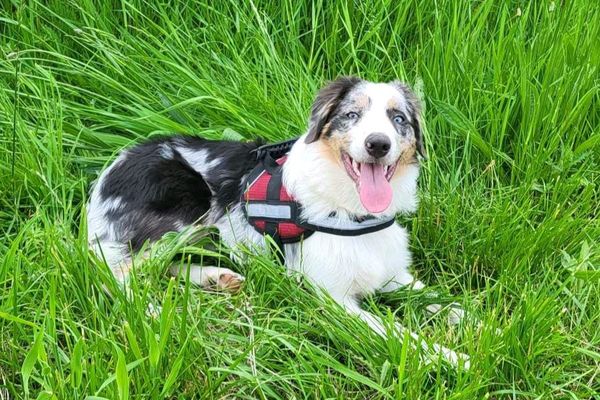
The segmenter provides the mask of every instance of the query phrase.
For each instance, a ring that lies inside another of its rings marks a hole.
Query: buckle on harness
[[[290,140],[273,144],[269,144],[263,145],[252,151],[256,153],[257,161],[263,164],[265,168],[271,173],[273,173],[275,169],[279,167],[277,160],[282,157],[286,155],[291,149],[293,145],[298,139],[292,139]]]
[[[257,156],[257,160],[263,159],[266,155],[270,155],[272,158],[277,159],[283,156],[288,153],[291,149],[293,145],[298,139],[292,139],[286,141],[280,142],[273,144],[266,144],[258,147],[251,152],[256,152]]]

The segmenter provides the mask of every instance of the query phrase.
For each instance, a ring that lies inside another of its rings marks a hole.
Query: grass
[[[49,399],[104,398],[181,398],[534,399],[588,399],[600,396],[600,219],[600,5],[583,0],[560,2],[426,0],[345,2],[251,1],[196,2],[4,0],[0,12],[0,248],[0,397]],[[429,294],[404,291],[368,300],[366,307],[417,330],[425,338],[471,354],[473,367],[467,372],[420,362],[405,338],[381,339],[329,302],[320,302],[306,282],[287,275],[273,258],[255,256],[248,265],[233,266],[249,278],[243,292],[234,296],[201,292],[183,280],[166,280],[165,267],[176,250],[228,264],[227,254],[198,246],[183,248],[178,237],[165,238],[161,252],[136,275],[134,301],[129,305],[116,288],[106,267],[87,252],[83,214],[90,183],[121,147],[157,134],[181,132],[212,138],[230,137],[284,139],[303,133],[312,96],[325,80],[352,73],[373,80],[403,79],[414,85],[424,98],[428,159],[422,167],[420,211],[401,220],[411,231],[415,273],[448,301],[457,300],[485,323],[480,329],[473,320],[450,330],[441,317],[427,318],[423,311]],[[147,318],[144,311],[149,300],[164,305],[159,319]]]

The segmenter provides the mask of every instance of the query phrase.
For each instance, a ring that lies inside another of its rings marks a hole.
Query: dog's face
[[[416,154],[424,155],[424,145],[419,123],[420,106],[416,97],[408,87],[400,82],[382,83],[374,83],[351,77],[343,77],[331,83],[319,92],[312,107],[308,133],[305,139],[306,143],[325,146],[329,154],[354,182],[361,202],[364,208],[371,213],[379,213],[385,211],[392,201],[393,192],[391,182],[399,166],[416,162]]]

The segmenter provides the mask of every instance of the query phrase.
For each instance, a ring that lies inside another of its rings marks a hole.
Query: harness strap
[[[266,198],[267,202],[272,201],[280,201],[280,194],[282,183],[282,173],[281,168],[275,163],[277,167],[273,167],[271,174],[271,178],[267,186]],[[271,236],[277,246],[277,255],[283,265],[284,259],[284,248],[280,233],[278,230],[278,224],[275,219],[266,220],[265,229],[265,233]]]
[[[360,221],[341,220],[333,216],[318,220],[304,220],[299,217],[300,213],[296,206],[298,203],[280,204],[252,203],[246,204],[246,213],[247,217],[269,221],[275,221],[280,220],[292,221],[297,225],[312,231],[317,231],[342,236],[357,236],[378,231],[392,225],[395,220],[393,216],[385,219],[372,218],[366,218]]]
[[[257,160],[263,160],[267,156],[273,160],[275,160],[283,156],[288,153],[291,149],[293,145],[298,139],[292,139],[290,140],[281,142],[273,144],[269,144],[263,145],[252,151],[257,153]]]
[[[395,217],[390,217],[386,219],[370,218],[359,221],[353,221],[343,220],[333,217],[330,217],[316,221],[299,221],[299,225],[308,229],[341,236],[358,236],[378,231],[386,228],[392,225],[395,221]]]

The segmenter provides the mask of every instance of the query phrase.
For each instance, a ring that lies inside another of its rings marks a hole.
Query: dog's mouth
[[[347,153],[342,152],[342,158],[346,171],[349,176],[356,184],[360,200],[364,208],[371,213],[379,213],[384,211],[388,208],[392,201],[393,193],[390,181],[393,176],[397,166],[397,162],[391,165],[386,165],[375,163],[360,163],[351,158]]]

